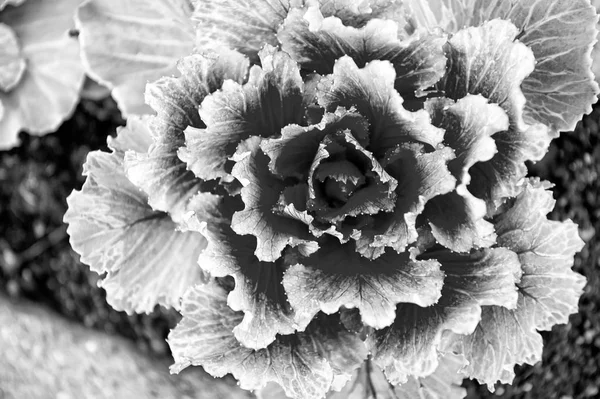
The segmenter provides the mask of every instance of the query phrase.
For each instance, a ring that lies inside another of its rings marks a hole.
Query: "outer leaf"
[[[518,33],[516,26],[506,21],[495,20],[484,23],[481,27],[465,29],[455,34],[449,42],[448,56],[450,63],[445,86],[446,95],[456,100],[469,94],[481,94],[491,102],[499,104],[509,116],[510,126],[508,130],[496,133],[494,137],[498,152],[489,162],[481,163],[471,169],[472,183],[469,189],[475,196],[485,199],[490,206],[501,197],[515,195],[516,182],[527,173],[524,161],[529,160],[537,161],[541,159],[545,153],[552,137],[544,126],[538,124],[530,126],[525,123],[522,116],[525,99],[519,87],[522,81],[534,69],[534,59],[532,53],[526,46],[513,40]]]
[[[68,200],[69,208],[65,216],[72,247],[81,255],[82,262],[89,264],[93,271],[108,274],[101,284],[107,290],[107,300],[115,309],[130,312],[151,312],[156,304],[179,308],[179,300],[187,288],[201,280],[202,273],[196,262],[198,256],[207,244],[201,234],[194,232],[178,232],[175,224],[166,213],[153,211],[147,203],[147,197],[125,177],[122,161],[124,153],[128,148],[123,145],[130,145],[137,150],[149,145],[149,133],[144,122],[131,118],[128,126],[120,130],[118,139],[108,142],[115,150],[111,154],[97,151],[90,154],[83,170],[88,177],[81,191],[72,193]]]
[[[0,23],[0,48],[2,51],[0,54],[0,91],[7,92],[14,88],[21,79],[26,68],[26,62],[22,55],[21,55],[19,43],[14,31],[7,25],[3,23]]]
[[[284,267],[282,258],[274,263],[261,262],[254,256],[255,240],[250,236],[241,236],[236,234],[226,225],[222,225],[215,229],[207,228],[203,233],[208,240],[208,246],[200,256],[198,262],[203,269],[215,277],[224,277],[230,274],[235,280],[235,289],[229,293],[228,304],[234,311],[244,311],[244,317],[240,324],[233,328],[233,332],[237,340],[246,347],[252,349],[264,349],[276,339],[276,334],[288,335],[294,333],[297,327],[282,284],[282,280]]]
[[[288,269],[284,276],[283,283],[290,302],[295,311],[300,324],[303,320],[309,320],[320,311],[330,314],[338,311],[341,306],[359,309],[363,322],[372,327],[379,329],[391,324],[396,316],[395,306],[401,302],[413,303],[423,306],[428,306],[438,301],[444,275],[439,269],[439,263],[433,260],[427,261],[416,261],[407,253],[398,254],[393,251],[388,251],[377,259],[368,261],[356,252],[352,243],[341,245],[332,239],[313,255]]]
[[[0,148],[8,148],[17,144],[17,135],[20,130],[25,130],[32,134],[43,134],[56,130],[62,121],[70,115],[78,100],[79,91],[84,81],[84,72],[80,60],[77,40],[67,34],[73,26],[73,13],[81,0],[67,0],[56,3],[40,0],[31,0],[17,7],[4,9],[0,15],[0,21],[13,29],[20,43],[22,57],[27,60],[27,68],[18,84],[8,93],[0,92],[0,101],[4,107],[4,115],[0,122]]]
[[[536,330],[550,330],[554,324],[567,322],[569,314],[577,312],[577,303],[586,279],[571,270],[574,254],[584,246],[578,235],[576,225],[571,222],[558,222],[546,220],[546,215],[554,206],[551,192],[546,190],[540,182],[525,183],[523,191],[508,210],[495,218],[499,245],[507,247],[518,254],[523,274],[519,285],[519,301],[516,309],[509,310],[493,306],[484,309],[481,322],[473,335],[462,339],[464,353],[471,364],[466,371],[470,376],[486,383],[491,390],[496,381],[511,382],[514,376],[513,368],[515,364],[534,363],[541,359],[542,341]]]
[[[282,128],[289,124],[300,124],[304,116],[303,82],[297,65],[286,53],[280,52],[268,45],[260,54],[262,67],[252,66],[248,82],[243,85],[226,80],[222,90],[207,97],[201,104],[200,115],[207,128],[201,129],[190,127],[185,131],[187,148],[182,153],[182,157],[197,176],[206,179],[213,179],[227,176],[226,161],[234,154],[239,143],[253,136],[269,137],[279,135]]]
[[[394,384],[406,382],[409,376],[423,377],[432,373],[438,365],[438,351],[444,352],[450,350],[446,341],[448,330],[458,334],[469,334],[474,331],[480,318],[481,306],[494,304],[511,307],[516,306],[517,294],[515,284],[519,276],[519,264],[516,254],[506,249],[487,249],[468,255],[453,254],[449,252],[438,252],[427,255],[439,261],[446,275],[441,298],[437,304],[424,308],[411,304],[400,304],[396,311],[396,320],[392,326],[374,332],[371,343],[374,353],[374,360],[384,371],[388,379]]]
[[[410,377],[406,383],[396,386],[389,383],[380,368],[368,360],[354,373],[353,378],[339,393],[333,393],[327,396],[327,399],[460,399],[466,397],[466,390],[460,386],[464,378],[459,372],[460,368],[464,366],[465,362],[464,357],[448,353],[440,359],[438,368],[430,376],[418,378]]]
[[[390,60],[396,72],[396,87],[403,98],[413,97],[416,91],[432,86],[444,75],[446,63],[443,48],[446,38],[441,35],[431,35],[416,36],[400,41],[398,27],[395,21],[374,19],[361,28],[345,26],[339,17],[324,18],[316,5],[307,9],[292,9],[278,33],[278,37],[282,44],[282,48],[287,52],[307,70],[313,70],[321,74],[332,73],[335,61],[345,55],[350,56],[359,67],[364,67],[366,63],[375,60]]]
[[[125,165],[128,178],[149,195],[149,203],[153,209],[168,212],[175,221],[181,222],[190,198],[199,191],[207,191],[207,184],[198,179],[178,156],[178,151],[185,143],[184,130],[189,126],[196,128],[205,127],[198,113],[198,106],[206,96],[220,88],[225,80],[230,79],[240,82],[244,80],[247,70],[248,60],[239,53],[223,51],[217,54],[204,55],[195,54],[183,59],[177,64],[182,76],[178,78],[165,77],[147,86],[146,100],[157,112],[151,123],[154,143],[148,150],[142,153],[131,151],[125,156]]]
[[[302,0],[206,0],[199,2],[193,16],[194,20],[198,22],[197,34],[198,40],[198,46],[202,49],[214,49],[224,46],[237,50],[250,57],[251,61],[257,61],[259,52],[265,44],[274,46],[278,45],[276,34],[278,27],[282,23],[291,7],[302,5]]]
[[[318,246],[309,233],[306,225],[299,221],[282,216],[273,212],[273,207],[277,204],[284,187],[283,181],[276,178],[269,172],[268,165],[269,160],[259,147],[260,139],[256,137],[248,141],[249,152],[242,147],[235,157],[236,163],[231,174],[243,184],[241,195],[245,205],[244,210],[236,212],[233,216],[231,226],[234,231],[241,235],[254,235],[257,240],[255,254],[258,259],[265,262],[274,262],[280,257],[285,247],[289,245],[304,248],[312,248],[309,252],[313,252]]]
[[[243,389],[255,390],[263,387],[270,382],[275,382],[283,387],[287,396],[299,399],[321,399],[330,388],[335,377],[351,373],[366,358],[366,351],[363,343],[353,334],[346,332],[335,317],[321,318],[311,325],[306,333],[299,333],[293,336],[279,338],[267,348],[257,351],[240,346],[231,332],[234,327],[239,324],[243,317],[241,313],[234,312],[226,304],[226,291],[213,283],[205,286],[197,286],[189,290],[184,298],[182,308],[183,318],[177,327],[171,331],[168,339],[175,361],[170,371],[177,372],[190,365],[202,365],[205,370],[216,377],[221,377],[229,373],[233,374]],[[345,351],[338,350],[346,347]]]
[[[522,89],[527,100],[524,115],[525,121],[530,124],[541,123],[550,126],[554,133],[573,130],[583,114],[589,113],[599,91],[590,69],[592,62],[590,55],[596,36],[596,24],[598,19],[594,9],[588,0],[549,0],[545,1],[531,0],[408,0],[407,4],[415,26],[431,28],[438,25],[450,32],[455,32],[465,26],[478,26],[484,22],[496,18],[510,20],[519,30],[518,40],[532,49],[537,62],[535,69],[523,82]]]
[[[79,8],[76,16],[80,33],[79,38],[81,45],[83,61],[86,67],[86,72],[95,80],[113,89],[112,93],[123,115],[151,113],[151,109],[144,103],[144,90],[146,83],[174,73],[177,60],[191,53],[194,46],[194,25],[191,19],[192,9],[191,3],[186,0],[89,0]]]
[[[363,68],[359,68],[350,57],[344,56],[335,62],[333,74],[326,77],[320,81],[318,98],[319,104],[329,112],[333,112],[340,106],[348,108],[353,107],[368,120],[371,126],[370,146],[367,148],[375,154],[376,158],[382,158],[388,150],[392,149],[399,144],[407,142],[422,142],[434,147],[442,141],[443,131],[431,125],[428,113],[424,110],[417,112],[409,112],[402,107],[403,100],[394,88],[394,84],[396,76],[392,65],[387,61],[372,61]]]
[[[448,168],[460,183],[454,192],[433,198],[426,206],[424,213],[428,218],[434,236],[443,245],[455,251],[466,252],[475,247],[488,247],[495,243],[495,235],[493,225],[485,220],[486,212],[485,202],[476,198],[468,191],[467,186],[470,182],[469,169],[478,162],[489,161],[497,151],[492,135],[509,129],[509,118],[499,105],[491,104],[482,96],[467,95],[455,104],[452,100],[442,99],[427,100],[426,108],[431,113],[434,125],[445,129],[444,142],[455,151],[456,158],[448,162]]]

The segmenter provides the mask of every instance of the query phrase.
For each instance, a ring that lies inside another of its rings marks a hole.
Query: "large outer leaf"
[[[8,148],[17,144],[17,134],[21,129],[33,134],[43,134],[56,130],[62,121],[70,115],[78,101],[79,91],[84,81],[84,74],[79,55],[79,47],[76,39],[69,36],[69,30],[74,27],[73,14],[81,0],[65,0],[58,2],[52,2],[41,0],[30,0],[18,7],[5,9],[0,14],[0,23],[4,23],[13,29],[20,43],[22,57],[27,60],[27,68],[18,84],[9,93],[0,92],[0,102],[4,107],[4,114],[0,122],[0,148]]]
[[[528,125],[523,118],[523,107],[526,100],[520,89],[521,82],[534,69],[535,61],[531,50],[514,39],[518,32],[516,27],[509,21],[492,20],[478,27],[464,29],[455,34],[448,42],[448,53],[449,65],[444,88],[447,96],[457,100],[469,94],[481,94],[492,103],[500,105],[509,117],[509,129],[493,134],[498,152],[490,161],[477,163],[470,171],[472,179],[468,190],[476,196],[485,200],[492,209],[502,197],[516,195],[517,182],[526,175],[525,161],[539,161],[545,154],[552,136],[543,124]]]
[[[112,88],[112,93],[123,115],[151,113],[151,109],[144,103],[144,91],[146,83],[162,77],[174,74],[177,60],[191,53],[195,42],[194,25],[191,19],[193,9],[189,0],[89,0],[79,8],[76,16],[80,32],[79,39],[81,44],[82,58],[88,74],[97,81]]]
[[[595,26],[598,19],[594,9],[587,0],[408,0],[407,4],[414,23],[417,27],[431,28],[439,26],[453,33],[466,26],[477,26],[488,20],[499,18],[510,20],[519,30],[518,40],[532,49],[537,63],[534,70],[523,82],[522,89],[527,101],[525,105],[525,121],[530,124],[541,123],[548,125],[556,132],[573,130],[583,114],[591,112],[591,105],[596,102],[596,96],[599,90],[590,70],[592,63],[590,55],[597,31]]]
[[[497,217],[495,223],[498,234],[498,244],[517,252],[523,274],[518,286],[519,298],[516,309],[511,310],[495,306],[484,307],[481,321],[473,335],[462,338],[463,351],[470,364],[466,370],[468,375],[488,384],[491,390],[496,381],[511,382],[514,376],[513,368],[515,364],[534,363],[541,359],[542,338],[535,330],[550,330],[554,324],[567,323],[569,314],[577,312],[578,301],[585,283],[585,278],[571,270],[574,254],[582,248],[584,242],[579,238],[576,225],[570,221],[560,222],[546,220],[546,215],[554,206],[551,192],[546,190],[543,184],[534,181],[526,182],[521,193],[508,210]]]
[[[206,245],[206,241],[199,232],[177,232],[177,226],[166,213],[153,211],[147,202],[147,196],[126,178],[123,169],[123,157],[126,150],[144,151],[150,144],[150,135],[145,121],[130,117],[127,127],[120,130],[118,138],[108,142],[114,153],[107,153],[98,151],[90,153],[84,168],[87,179],[81,191],[74,191],[67,200],[69,207],[64,219],[69,225],[68,230],[72,247],[81,255],[81,260],[98,273],[108,273],[101,284],[107,291],[107,301],[116,309],[131,312],[151,312],[156,304],[178,308],[180,299],[187,288],[201,280],[202,273],[196,262],[199,254]]]
[[[470,334],[475,330],[480,319],[482,306],[493,305],[512,308],[516,307],[517,293],[515,284],[520,274],[517,255],[509,250],[503,249],[485,249],[468,255],[456,254],[446,250],[427,254],[442,264],[442,269],[446,274],[441,298],[435,305],[425,308],[410,304],[400,304],[397,309],[394,324],[384,329],[375,331],[371,336],[370,343],[375,361],[384,371],[388,379],[394,384],[406,382],[409,376],[423,377],[432,373],[438,365],[438,352],[449,351],[447,337],[451,336],[450,332],[457,334]],[[479,367],[476,362],[473,367]]]
[[[213,282],[207,285],[192,287],[183,299],[182,309],[183,319],[175,329],[171,331],[168,341],[176,363],[171,368],[172,372],[177,372],[191,365],[202,365],[205,370],[216,377],[221,377],[229,373],[233,374],[243,389],[255,390],[263,387],[270,382],[274,382],[282,386],[288,396],[297,399],[321,399],[329,390],[336,377],[346,377],[363,362],[367,355],[365,346],[356,335],[345,331],[336,316],[322,317],[314,322],[305,333],[299,333],[293,336],[280,337],[267,348],[256,351],[241,346],[232,333],[232,329],[242,321],[243,314],[230,309],[226,302],[227,292]]]

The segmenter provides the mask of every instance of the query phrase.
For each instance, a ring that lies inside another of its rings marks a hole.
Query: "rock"
[[[163,358],[152,358],[142,353],[130,341],[86,328],[65,319],[49,310],[24,301],[14,302],[0,294],[0,399],[43,399],[47,398],[68,399],[90,398],[107,399],[133,398],[188,399],[198,398],[207,399],[247,399],[254,396],[236,387],[234,379],[214,379],[199,368],[191,368],[178,375],[170,375],[168,371],[170,360]]]

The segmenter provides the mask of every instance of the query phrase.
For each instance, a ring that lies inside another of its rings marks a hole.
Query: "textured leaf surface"
[[[354,373],[353,378],[339,393],[331,393],[326,399],[463,399],[466,395],[466,390],[460,386],[465,376],[458,372],[465,363],[464,358],[457,355],[447,354],[440,359],[438,368],[430,376],[418,378],[410,377],[406,383],[395,386],[389,383],[380,368],[368,360]]]
[[[196,128],[205,127],[198,113],[198,106],[207,95],[219,89],[225,80],[229,79],[240,82],[244,80],[247,70],[247,59],[238,53],[223,51],[217,54],[203,55],[195,54],[179,60],[178,67],[182,76],[178,78],[165,77],[147,86],[146,102],[156,110],[157,115],[151,119],[150,125],[155,143],[146,151],[142,152],[131,151],[126,154],[125,161],[126,174],[129,179],[148,194],[150,205],[153,209],[169,213],[175,222],[180,222],[187,210],[189,199],[199,191],[206,191],[206,185],[191,172],[185,162],[178,157],[178,150],[185,145],[184,130],[189,126]]]
[[[262,68],[254,65],[250,70],[248,82],[242,85],[232,81],[225,81],[222,90],[207,97],[201,104],[200,115],[207,129],[189,128],[185,131],[187,148],[183,151],[182,156],[197,176],[206,179],[211,179],[227,176],[226,162],[235,152],[239,143],[253,136],[269,137],[279,135],[282,128],[289,124],[301,124],[304,115],[303,98],[303,82],[297,65],[286,53],[278,51],[268,45],[260,54]]]
[[[86,72],[97,81],[112,88],[112,94],[124,115],[152,113],[152,110],[144,103],[144,94],[146,82],[174,74],[177,60],[190,54],[194,46],[195,37],[191,3],[186,0],[134,0],[130,1],[112,0],[90,0],[77,10],[77,19],[83,60],[86,66]]]
[[[527,101],[524,114],[525,120],[528,124],[542,123],[551,127],[554,132],[573,130],[583,114],[589,113],[599,91],[590,69],[592,62],[590,55],[596,36],[597,15],[589,0],[451,0],[408,0],[407,4],[414,25],[430,29],[438,25],[450,32],[456,32],[465,26],[478,26],[484,22],[496,18],[510,20],[518,29],[518,40],[532,49],[537,62],[534,71],[523,81],[522,89]]]
[[[283,182],[271,174],[268,167],[269,160],[259,147],[259,137],[249,140],[249,151],[241,151],[236,154],[236,163],[231,174],[243,184],[241,195],[245,205],[244,210],[236,212],[233,216],[231,226],[236,233],[243,235],[254,235],[257,241],[255,255],[260,261],[273,262],[280,257],[285,247],[289,245],[293,247],[299,246],[312,248],[312,253],[318,246],[310,235],[307,226],[301,222],[273,213],[273,207],[277,204],[284,187]]]
[[[81,255],[81,260],[97,273],[108,273],[101,284],[107,292],[107,301],[116,309],[131,312],[151,312],[156,304],[178,308],[180,299],[187,288],[201,280],[203,274],[197,263],[198,256],[207,244],[201,234],[194,232],[179,232],[176,225],[166,213],[153,211],[147,203],[147,196],[125,177],[122,160],[124,152],[130,148],[141,150],[150,144],[150,134],[145,123],[131,117],[128,126],[120,130],[118,138],[109,142],[115,152],[107,153],[98,151],[90,153],[84,168],[87,179],[81,191],[72,193],[68,200],[69,208],[65,216],[72,247]]]
[[[193,18],[198,24],[197,33],[199,49],[212,49],[224,46],[237,50],[247,55],[254,61],[258,59],[257,55],[265,44],[274,46],[278,45],[276,34],[278,27],[282,23],[291,7],[301,5],[302,0],[205,0],[198,3]]]
[[[423,377],[432,373],[438,365],[438,351],[442,353],[449,350],[446,339],[448,330],[458,334],[469,334],[474,331],[480,319],[482,306],[495,304],[514,308],[517,300],[517,292],[515,284],[519,276],[519,263],[516,254],[506,249],[485,249],[469,255],[454,254],[450,252],[436,252],[429,255],[439,261],[446,276],[440,300],[434,305],[426,308],[411,304],[401,304],[397,307],[395,323],[391,326],[374,332],[371,339],[375,362],[383,369],[388,379],[394,384],[406,382],[409,376]]]
[[[4,9],[0,15],[0,23],[10,26],[15,33],[20,44],[22,57],[27,60],[27,67],[17,85],[9,93],[0,92],[0,102],[4,107],[4,114],[0,122],[0,148],[9,148],[17,144],[17,135],[20,130],[39,135],[56,130],[62,121],[70,115],[78,101],[79,91],[84,81],[84,72],[81,64],[77,39],[70,37],[68,31],[74,27],[73,14],[81,0],[66,0],[55,3],[41,0],[31,0],[17,7]]]
[[[265,348],[275,340],[277,334],[285,335],[294,333],[297,327],[282,284],[284,266],[282,258],[273,263],[260,261],[254,256],[255,240],[250,236],[239,236],[226,225],[222,225],[217,228],[208,228],[203,233],[208,240],[208,246],[200,256],[198,262],[202,268],[214,277],[232,276],[235,280],[235,289],[229,293],[228,304],[234,311],[244,311],[244,317],[239,325],[234,327],[233,332],[237,340],[246,347],[252,349],[260,349]]]
[[[499,245],[505,246],[518,254],[523,276],[518,284],[519,300],[516,309],[510,310],[494,306],[484,308],[481,321],[473,335],[463,338],[464,354],[471,364],[466,370],[469,375],[487,384],[492,390],[495,381],[510,382],[514,378],[513,365],[525,363],[533,364],[541,359],[542,339],[536,330],[550,330],[554,324],[567,323],[569,314],[577,312],[577,305],[586,279],[571,270],[574,254],[584,246],[579,237],[576,226],[571,221],[559,222],[547,220],[546,215],[554,206],[551,192],[546,190],[543,184],[535,181],[525,184],[523,191],[506,212],[496,218]]]
[[[291,305],[295,309],[298,319],[311,319],[319,310],[329,314],[336,312],[342,307],[358,308],[364,323],[375,328],[382,328],[389,325],[394,321],[396,304],[402,302],[415,303],[425,307],[434,303],[439,299],[444,274],[439,270],[440,264],[434,260],[426,261],[414,261],[408,253],[398,254],[390,250],[375,260],[369,261],[356,252],[352,243],[341,245],[333,238],[322,249],[300,263],[291,267],[286,271],[283,282]]]
[[[434,125],[445,129],[444,142],[455,151],[455,158],[449,161],[448,167],[459,183],[455,191],[432,199],[426,206],[424,213],[428,218],[433,234],[439,243],[455,251],[466,252],[473,248],[488,247],[496,242],[493,225],[483,219],[487,213],[485,202],[474,197],[468,190],[470,180],[469,169],[478,162],[489,161],[497,151],[493,137],[495,133],[507,130],[509,126],[508,117],[501,107],[495,104],[491,104],[482,96],[467,95],[456,102],[443,98],[426,101],[426,109],[431,113]]]
[[[387,61],[372,61],[363,68],[359,68],[350,57],[344,56],[335,62],[333,73],[322,79],[318,88],[318,103],[329,112],[333,112],[340,106],[348,108],[353,107],[370,122],[371,133],[369,150],[373,152],[378,159],[383,157],[387,151],[402,143],[411,142],[420,142],[428,144],[434,147],[443,140],[443,131],[431,125],[429,116],[426,111],[410,112],[402,107],[403,99],[394,88],[396,76],[393,66]]]
[[[374,215],[374,227],[363,228],[363,233],[358,242],[358,249],[364,256],[371,257],[384,248],[391,247],[400,253],[404,251],[406,247],[417,239],[416,218],[423,210],[426,203],[432,198],[452,191],[455,187],[456,180],[447,169],[447,162],[454,157],[451,149],[444,147],[430,153],[425,152],[422,145],[415,144],[400,146],[388,153],[383,163],[385,170],[399,182],[396,190],[397,198],[393,213]]]
[[[535,61],[531,50],[514,39],[518,32],[517,28],[509,22],[500,20],[492,20],[476,28],[468,28],[458,32],[449,41],[448,57],[450,61],[445,87],[446,94],[453,99],[458,99],[470,94],[481,94],[492,103],[500,105],[509,117],[510,129],[493,134],[498,152],[490,161],[478,164],[471,170],[472,182],[469,190],[476,196],[484,199],[491,205],[501,197],[514,196],[516,184],[527,172],[525,165],[526,160],[536,161],[541,159],[546,152],[552,137],[545,126],[538,124],[528,126],[523,119],[523,110],[525,99],[520,88],[521,81],[533,71]]]
[[[346,332],[335,317],[321,318],[311,325],[306,333],[299,333],[293,336],[279,338],[267,348],[256,351],[239,345],[231,331],[243,319],[243,314],[232,310],[227,305],[226,300],[227,292],[212,282],[212,284],[191,288],[184,298],[182,306],[183,319],[175,329],[171,331],[168,341],[176,363],[171,368],[172,372],[177,372],[190,365],[202,365],[205,370],[216,377],[221,377],[229,373],[233,374],[243,389],[255,390],[263,387],[270,382],[275,382],[283,387],[287,396],[298,399],[321,399],[329,390],[335,377],[349,374],[362,363],[367,354],[363,343],[353,334]],[[343,353],[338,349],[343,347],[347,349]]]
[[[22,55],[21,55],[19,43],[15,33],[10,26],[0,22],[0,91],[7,92],[16,86],[20,80],[26,68],[26,62]]]
[[[375,19],[360,28],[345,26],[339,17],[324,17],[316,5],[307,9],[292,9],[278,33],[283,50],[287,52],[307,70],[323,74],[332,73],[335,61],[345,55],[350,56],[359,67],[364,67],[366,63],[375,60],[387,60],[391,62],[396,72],[396,86],[403,98],[413,97],[415,91],[427,88],[437,82],[444,74],[446,62],[443,50],[443,46],[446,40],[443,36],[430,34],[408,38],[403,41],[399,39],[398,25],[395,21]]]

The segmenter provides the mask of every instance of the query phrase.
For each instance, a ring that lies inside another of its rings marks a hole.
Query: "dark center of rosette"
[[[317,222],[337,225],[346,220],[366,215],[372,215],[393,210],[396,198],[395,190],[398,182],[388,174],[374,157],[372,153],[361,146],[348,128],[327,135],[322,139],[310,169],[308,181],[309,190],[308,194],[307,209]]]

